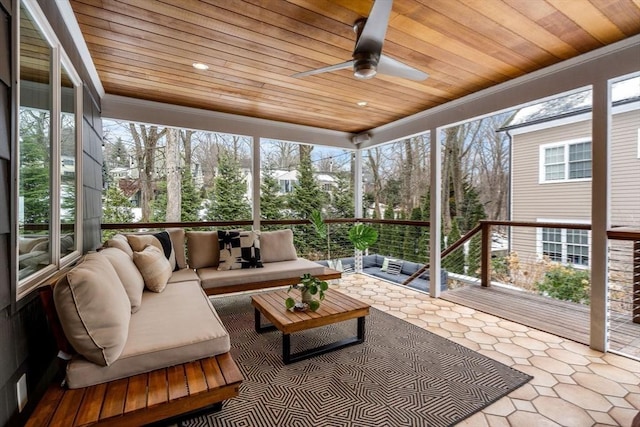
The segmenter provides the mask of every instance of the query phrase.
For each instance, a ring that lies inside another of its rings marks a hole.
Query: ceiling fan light
[[[377,67],[370,63],[365,63],[363,64],[358,64],[358,66],[354,68],[354,76],[359,79],[369,79],[374,77],[377,73]]]

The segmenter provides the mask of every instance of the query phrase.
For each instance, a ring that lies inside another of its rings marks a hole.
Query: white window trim
[[[591,142],[591,137],[583,137],[574,139],[539,145],[539,184],[548,184],[572,182],[590,182],[592,178],[569,179],[569,146],[572,145],[585,142]],[[565,158],[564,162],[565,170],[565,178],[560,180],[545,180],[545,151],[549,148],[564,147],[565,151]]]
[[[566,229],[562,229],[561,245],[562,259],[561,265],[566,265],[578,269],[589,269],[591,265],[592,255],[591,253],[592,237],[590,230],[586,230],[588,235],[588,241],[587,245],[589,249],[588,256],[588,263],[586,266],[581,264],[574,264],[567,262],[567,242]],[[547,218],[538,218],[536,222],[565,224],[590,224],[590,221],[586,220],[549,219]],[[544,258],[543,250],[542,229],[545,227],[536,227],[536,254],[540,260]]]
[[[17,281],[16,294],[16,301],[25,297],[60,269],[76,261],[82,255],[82,221],[83,215],[82,158],[83,154],[82,142],[83,109],[82,82],[71,61],[64,51],[61,44],[36,0],[17,0],[15,10],[19,20],[21,3],[26,8],[43,36],[51,47],[51,66],[54,71],[52,75],[53,99],[51,115],[52,127],[52,150],[60,158],[61,96],[60,82],[61,76],[61,67],[65,66],[65,71],[76,87],[75,93],[76,171],[76,227],[74,232],[75,250],[61,258],[59,245],[50,244],[52,263],[24,279]],[[59,197],[52,198],[51,242],[60,242],[60,202]],[[51,184],[53,189],[59,188],[60,172],[60,161],[53,159],[51,167],[52,179]],[[18,80],[14,107],[16,111],[20,111],[20,81]],[[20,25],[16,29],[14,45],[15,52],[20,52]],[[19,76],[20,68],[20,56],[16,55],[14,74]],[[15,114],[14,123],[15,129],[19,129],[19,114]],[[19,194],[18,183],[16,179],[14,193]],[[17,221],[14,225],[16,235],[19,235]],[[17,240],[14,250],[18,254]],[[16,138],[20,137],[16,131]],[[14,212],[16,219],[18,214]]]

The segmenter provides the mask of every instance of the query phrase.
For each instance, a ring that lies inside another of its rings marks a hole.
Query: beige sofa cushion
[[[119,359],[107,368],[91,363],[80,357],[74,358],[67,367],[67,383],[70,388],[84,387],[150,371],[228,352],[230,348],[229,335],[211,304],[197,282],[182,282],[168,285],[163,293],[144,292],[141,310],[132,316],[129,328],[129,338]]]
[[[117,360],[124,348],[128,335],[129,323],[131,316],[131,304],[117,273],[107,258],[98,253],[87,254],[82,262],[59,280],[54,289],[54,301],[65,335],[76,351],[95,364],[108,367]]]
[[[129,257],[133,257],[133,251],[130,246],[127,239],[124,235],[120,234],[116,234],[110,239],[105,242],[103,246],[106,247],[110,247],[117,248],[125,252]]]
[[[218,267],[219,263],[219,244],[217,231],[188,231],[186,234],[186,240],[188,256],[188,264],[190,268],[196,269],[208,267]]]
[[[265,263],[262,269],[252,269],[230,270],[221,271],[214,268],[208,268],[198,269],[197,272],[201,280],[201,284],[204,289],[258,282],[299,277],[306,273],[317,275],[324,273],[324,266],[302,258],[291,261],[286,261],[270,263]]]
[[[260,235],[260,240],[261,258],[263,263],[283,261],[293,260],[297,260],[297,253],[294,244],[293,237],[293,233],[291,229],[286,229],[277,231],[261,232]]]
[[[193,281],[200,283],[200,279],[195,270],[189,268],[185,268],[177,271],[172,272],[171,276],[168,281],[168,283],[190,282]]]
[[[116,271],[124,287],[131,304],[131,312],[134,313],[139,310],[145,285],[143,277],[131,257],[123,251],[114,247],[107,247],[98,252],[107,258]]]
[[[144,280],[145,286],[150,290],[158,293],[163,291],[172,273],[170,261],[166,259],[164,254],[161,250],[154,246],[149,244],[141,251],[133,253],[133,260]]]

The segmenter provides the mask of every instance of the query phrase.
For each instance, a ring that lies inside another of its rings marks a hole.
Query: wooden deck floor
[[[476,285],[469,285],[446,291],[440,295],[443,300],[449,301],[528,326],[561,337],[588,345],[590,324],[589,313],[589,307],[574,303],[556,300],[538,295],[494,286],[486,288]],[[612,319],[609,326],[610,334],[610,350],[618,351],[636,357],[640,357],[640,324],[633,324],[630,318],[622,320]]]

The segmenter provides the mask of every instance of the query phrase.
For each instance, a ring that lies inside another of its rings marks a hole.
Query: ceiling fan
[[[419,81],[426,80],[428,74],[382,54],[382,50],[393,1],[389,0],[375,0],[368,18],[363,18],[356,21],[353,28],[357,35],[355,47],[352,55],[353,59],[342,63],[295,74],[291,77],[297,78],[349,68],[353,68],[354,77],[361,79],[371,79],[378,73]]]

